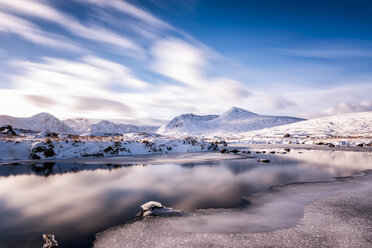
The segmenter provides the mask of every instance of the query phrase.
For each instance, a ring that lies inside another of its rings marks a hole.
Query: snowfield
[[[344,146],[353,145],[365,146],[366,145],[371,145],[372,137],[372,111],[367,112],[363,112],[346,114],[326,117],[303,121],[286,125],[279,126],[243,133],[239,138],[235,139],[235,142],[244,143],[279,143],[310,144],[323,144]]]

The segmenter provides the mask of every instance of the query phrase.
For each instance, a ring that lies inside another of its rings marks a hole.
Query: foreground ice
[[[371,247],[372,203],[372,173],[368,173],[364,176],[353,178],[345,178],[329,182],[301,183],[272,188],[247,199],[250,204],[243,208],[237,209],[211,209],[195,211],[187,217],[149,218],[108,230],[97,235],[94,247],[98,248],[133,247],[367,247]]]

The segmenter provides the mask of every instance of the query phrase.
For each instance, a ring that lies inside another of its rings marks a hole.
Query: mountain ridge
[[[234,135],[238,133],[244,132],[282,125],[305,120],[301,118],[284,116],[276,116],[260,115],[235,106],[226,111],[221,115],[206,115],[184,114],[174,118],[166,125],[161,127],[158,131],[161,134],[179,136],[227,136]]]

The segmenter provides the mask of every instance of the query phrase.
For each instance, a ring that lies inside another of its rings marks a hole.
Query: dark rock
[[[275,151],[270,151],[271,154],[275,154]]]
[[[58,137],[58,134],[53,132],[47,132],[45,136],[46,137]]]
[[[329,142],[328,147],[335,147],[335,145],[331,143],[330,144]]]
[[[227,149],[223,148],[219,151],[222,153],[226,153],[227,151]]]
[[[44,151],[44,156],[47,157],[51,157],[55,156],[55,152],[54,152],[53,148],[50,148]]]
[[[34,153],[29,154],[31,155],[31,159],[39,159],[37,160],[41,159],[41,157]]]
[[[358,144],[355,146],[362,147],[365,145],[362,143]]]
[[[284,151],[289,152],[290,152],[290,149],[289,148],[285,148]]]
[[[11,136],[16,135],[16,134],[13,129],[11,125],[5,125],[0,127],[0,132],[3,134]]]
[[[58,247],[58,243],[55,239],[55,235],[51,233],[49,234],[43,234],[43,239],[45,243],[44,242],[43,248],[51,248]]]
[[[47,148],[45,147],[40,146],[38,147],[34,147],[32,150],[33,153],[43,152],[47,150]]]
[[[290,134],[286,133],[283,137],[287,138],[290,137]]]
[[[230,150],[229,153],[234,153],[235,154],[239,152],[237,149],[233,149],[235,150]]]
[[[266,163],[270,163],[270,160],[268,159],[261,159],[256,162]]]

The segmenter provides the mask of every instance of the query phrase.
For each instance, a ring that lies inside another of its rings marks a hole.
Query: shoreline
[[[286,149],[284,148],[295,149],[304,149],[317,150],[346,151],[367,152],[372,152],[372,147],[347,146],[340,146],[330,147],[326,145],[301,144],[253,144],[235,143],[231,143],[233,144],[228,143],[228,147],[233,148],[240,149],[260,149],[281,148]]]
[[[182,152],[162,154],[139,154],[115,156],[95,157],[82,157],[60,158],[46,159],[34,160],[30,159],[24,160],[0,160],[0,165],[14,165],[22,163],[28,164],[43,163],[72,163],[95,164],[110,162],[119,163],[145,163],[150,161],[155,163],[174,162],[186,162],[179,159],[171,157],[183,156],[190,157],[188,161],[192,162],[194,161],[213,161],[223,159],[242,159],[247,157],[240,154],[231,154],[215,155],[221,152],[209,151],[201,151],[199,152]],[[344,146],[329,147],[325,145],[295,144],[243,144],[241,143],[237,144],[228,144],[227,148],[236,149],[301,149],[316,150],[339,151],[368,152],[372,152],[372,147]],[[213,154],[216,156],[207,156],[201,160],[200,157],[190,158],[196,155]],[[168,157],[165,159],[155,159],[160,157]]]

